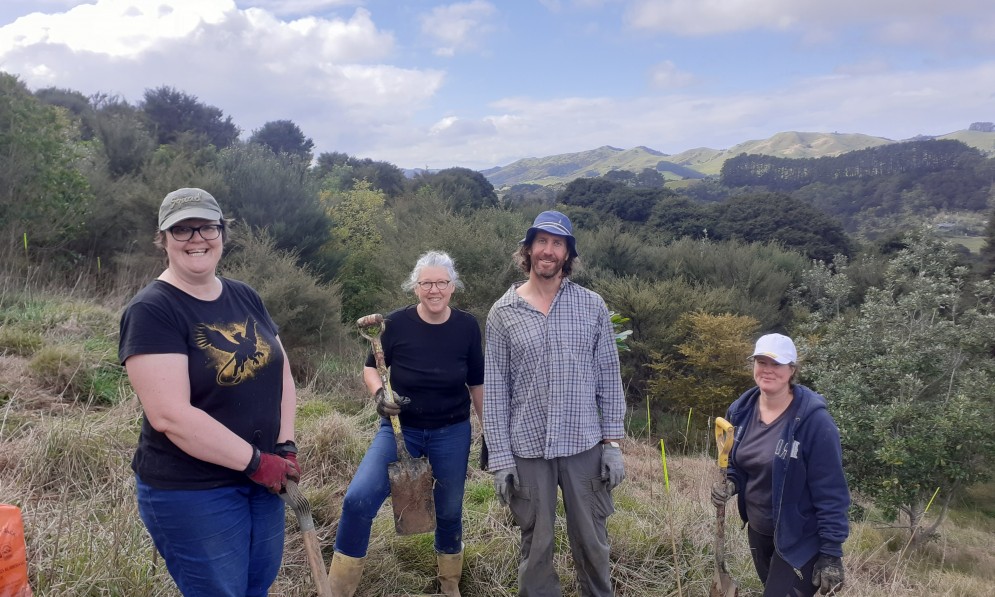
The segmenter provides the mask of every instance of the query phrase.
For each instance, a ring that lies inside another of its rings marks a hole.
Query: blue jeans
[[[280,568],[284,543],[285,509],[280,497],[255,484],[238,485],[205,490],[167,490],[150,487],[136,476],[136,482],[139,513],[180,592],[186,597],[265,597]]]
[[[462,507],[471,435],[471,424],[469,420],[437,429],[402,428],[405,444],[412,457],[417,458],[427,455],[436,481],[433,494],[436,512],[435,548],[437,552],[449,554],[459,553],[462,548]],[[381,425],[349,486],[345,496],[334,547],[336,551],[351,557],[366,557],[373,519],[390,493],[387,465],[398,460],[396,445],[390,422],[382,418]]]

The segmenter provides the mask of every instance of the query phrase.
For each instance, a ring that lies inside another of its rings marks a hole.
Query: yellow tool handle
[[[728,466],[728,458],[733,446],[734,436],[734,426],[725,419],[721,417],[717,417],[715,421],[715,435],[717,444],[718,456],[718,466],[725,470]]]

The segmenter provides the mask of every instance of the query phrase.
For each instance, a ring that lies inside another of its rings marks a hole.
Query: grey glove
[[[392,392],[394,400],[390,401],[387,398],[385,388],[381,387],[376,392],[374,396],[376,403],[376,409],[378,414],[385,418],[398,415],[401,411],[403,407],[410,403],[410,399],[399,395],[395,392]]]
[[[606,481],[608,491],[612,491],[616,487],[621,484],[625,477],[623,458],[620,448],[611,445],[605,444],[603,448],[601,463],[601,480]]]
[[[737,489],[735,484],[732,480],[728,479],[724,481],[718,481],[713,484],[711,491],[711,500],[714,506],[718,507],[725,504],[728,499],[737,493]]]
[[[507,505],[510,503],[511,487],[512,485],[516,490],[520,488],[520,483],[518,475],[517,466],[500,469],[495,473],[494,482],[495,492],[501,505]]]
[[[824,595],[830,594],[843,585],[844,581],[844,570],[841,558],[834,556],[824,554],[820,554],[813,568],[812,582],[814,586],[819,587],[819,592]]]

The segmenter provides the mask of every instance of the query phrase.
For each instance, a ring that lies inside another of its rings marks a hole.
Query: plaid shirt
[[[491,308],[486,323],[484,402],[484,429],[489,451],[489,469],[495,471],[515,465],[513,457],[549,459],[577,454],[608,438],[621,438],[626,404],[620,376],[619,359],[608,309],[599,295],[564,278],[546,316],[515,293],[520,282],[512,286]]]

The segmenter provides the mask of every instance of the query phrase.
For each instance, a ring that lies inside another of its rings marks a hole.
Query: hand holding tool
[[[270,453],[263,453],[254,447],[254,455],[249,465],[245,470],[245,474],[253,481],[265,487],[272,493],[278,493],[283,490],[288,480],[298,481],[300,477],[299,468],[291,461]]]
[[[390,415],[389,419],[393,430],[399,460],[388,465],[388,473],[391,499],[394,515],[396,532],[401,535],[423,533],[433,531],[436,526],[436,517],[433,492],[434,480],[431,465],[426,457],[413,458],[407,450],[400,423],[396,415]],[[371,314],[361,318],[356,322],[361,336],[369,340],[385,395],[384,403],[392,402],[395,395],[391,388],[380,336],[385,329],[386,323],[381,314]]]
[[[725,500],[721,500],[716,504],[716,515],[717,519],[715,545],[715,571],[712,585],[708,597],[738,597],[738,585],[728,572],[725,560],[725,538],[724,529],[725,509],[726,505]],[[722,417],[718,417],[715,422],[715,433],[717,445],[718,456],[717,460],[721,475],[721,482],[726,484],[727,476],[728,458],[733,446],[734,438],[734,426]]]

